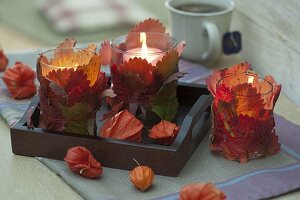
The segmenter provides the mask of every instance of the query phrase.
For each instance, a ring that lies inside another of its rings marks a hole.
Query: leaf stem
[[[138,164],[136,165],[140,166],[139,162],[134,158],[132,159]]]

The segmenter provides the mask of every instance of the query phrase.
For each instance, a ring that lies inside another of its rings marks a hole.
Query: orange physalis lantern
[[[190,184],[183,187],[180,192],[179,196],[179,200],[224,200],[226,197],[224,193],[213,185],[212,183],[201,183],[199,184]]]
[[[148,166],[140,166],[138,162],[135,160],[139,166],[135,167],[130,173],[130,179],[133,185],[137,188],[143,192],[151,186],[153,182],[154,178],[154,173],[152,169]]]
[[[36,75],[34,71],[27,65],[22,63],[22,62],[17,61],[13,66],[7,69],[4,73],[2,78],[11,94],[14,99],[24,99],[32,97],[36,92],[36,86],[34,82]]]
[[[102,175],[103,169],[100,163],[94,158],[90,152],[90,151],[83,147],[79,146],[77,146],[69,149],[64,159],[67,163],[71,171],[72,171],[78,174],[87,178],[95,178],[101,175]]]
[[[111,118],[107,121],[105,123],[101,128],[100,132],[100,136],[106,138],[111,138],[130,141],[141,142],[142,136],[141,137],[143,126],[143,124],[133,115],[126,109],[116,114]]]

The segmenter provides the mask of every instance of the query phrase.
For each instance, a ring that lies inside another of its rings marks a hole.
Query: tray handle
[[[213,99],[212,95],[202,95],[196,102],[185,118],[182,124],[181,131],[183,131],[187,133],[185,139],[188,144],[190,144],[189,149],[194,149],[195,145],[199,145],[198,144],[203,138],[207,133],[207,132],[210,127],[205,127],[210,125],[210,123],[207,125],[208,119],[209,121],[209,116],[208,112],[206,112],[209,107],[211,106],[212,100]]]

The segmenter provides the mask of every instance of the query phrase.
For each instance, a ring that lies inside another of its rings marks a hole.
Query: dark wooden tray
[[[167,146],[155,144],[151,144],[137,143],[119,140],[110,139],[106,139],[95,136],[75,134],[63,132],[46,130],[39,128],[35,128],[31,129],[27,128],[26,119],[26,113],[11,129],[11,140],[13,153],[20,155],[29,156],[45,157],[59,160],[63,160],[68,149],[75,146],[83,146],[90,150],[94,156],[103,166],[108,167],[129,170],[133,169],[137,164],[131,159],[135,158],[142,165],[148,165],[154,170],[155,174],[170,176],[177,176],[184,165],[190,157],[195,149],[211,127],[210,112],[209,108],[211,104],[212,98],[204,86],[190,86],[178,85],[178,98],[180,106],[178,120],[181,125],[180,131],[175,141],[171,146]],[[37,126],[39,117],[38,98],[34,98],[29,108],[34,106],[35,110],[32,116],[33,123]]]

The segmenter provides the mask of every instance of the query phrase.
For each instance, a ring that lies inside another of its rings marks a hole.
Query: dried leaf
[[[233,101],[233,97],[234,98],[232,93],[229,87],[228,87],[224,84],[220,84],[218,87],[218,88],[216,92],[216,96],[215,98],[224,102],[229,103]]]
[[[150,138],[155,139],[161,144],[166,145],[171,145],[177,136],[180,128],[175,124],[165,120],[162,120],[160,123],[152,127],[149,134],[148,135]]]
[[[226,197],[224,193],[213,185],[212,183],[201,183],[197,184],[190,184],[183,187],[180,192],[179,196],[179,200],[222,200],[226,199]]]
[[[95,52],[97,48],[98,47],[94,44],[89,44],[87,48],[89,50],[91,51],[89,52]]]
[[[99,50],[99,52],[101,61],[101,65],[109,65],[111,64],[112,54],[112,50],[110,44],[111,43],[107,40],[105,41],[101,44],[100,52]]]
[[[39,92],[39,103],[41,112],[40,117],[39,127],[46,129],[51,130],[63,131],[65,129],[65,125],[67,122],[61,110],[56,106],[51,103],[51,99],[46,97],[40,87]],[[54,101],[55,104],[57,101]]]
[[[36,92],[36,86],[34,82],[36,75],[34,71],[27,65],[22,63],[22,62],[17,61],[14,65],[5,71],[2,78],[10,92],[13,98],[18,99],[24,99],[32,97]]]
[[[71,73],[74,73],[74,69],[73,68],[69,69],[65,68],[66,69],[59,69],[55,71],[55,70],[50,71],[46,76],[47,79],[49,79],[49,81],[56,83],[58,85],[63,88],[66,86],[69,79],[71,75]]]
[[[143,125],[139,120],[135,118],[135,116],[130,113],[127,109],[125,109],[115,115],[102,126],[100,130],[100,135],[101,137],[118,139],[123,140],[127,140],[132,141],[141,142],[141,136]]]
[[[209,90],[215,98],[216,94],[216,88],[218,83],[221,79],[227,75],[235,73],[244,73],[251,69],[251,65],[246,62],[238,64],[237,64],[229,68],[226,68],[222,70],[215,70],[206,80],[207,85]]]
[[[119,66],[119,68],[115,65],[111,66],[111,71],[113,86],[113,88],[119,100],[128,103],[140,102],[141,103],[147,103],[152,95],[156,94],[158,90],[159,90],[163,83],[163,79],[155,67],[150,64],[144,59],[138,58],[129,59],[129,61],[124,63]]]
[[[261,94],[257,92],[256,88],[252,87],[249,87],[248,83],[243,83],[245,84],[239,84],[232,88],[234,98],[236,113],[239,115],[247,115],[254,118],[259,119],[265,117],[266,112],[264,112],[265,105]]]
[[[140,166],[134,168],[130,173],[130,179],[132,183],[135,187],[143,192],[149,188],[152,184],[154,180],[154,173],[152,169],[148,166],[142,166],[138,165]]]
[[[65,48],[73,48],[76,44],[77,40],[76,42],[76,39],[72,38],[67,38],[63,41],[65,42],[60,43],[57,47],[58,48],[62,48],[60,49]]]
[[[179,57],[180,57],[183,52],[184,49],[186,45],[186,41],[184,40],[180,42],[176,47],[176,49],[178,53]]]
[[[91,44],[85,49],[81,50],[73,48],[76,41],[72,39],[66,39],[64,43],[60,44],[59,47],[54,50],[54,57],[49,62],[44,55],[40,55],[37,65],[38,78],[40,83],[40,98],[42,102],[40,105],[41,111],[40,126],[50,130],[56,130],[84,134],[90,134],[94,127],[94,120],[96,116],[96,112],[101,105],[102,100],[101,99],[103,91],[107,88],[107,79],[104,73],[100,72],[100,56],[95,53],[96,45]],[[68,67],[64,69],[51,69],[44,73],[43,70],[47,64],[56,64],[61,67]]]
[[[26,112],[26,117],[27,127],[29,128],[33,128],[34,126],[33,127],[32,115],[34,112],[36,108],[37,107],[33,106],[29,108],[28,108]]]
[[[54,51],[54,58],[52,58],[49,62],[50,65],[57,66],[63,66],[68,67],[77,65],[74,59],[70,59],[72,58],[74,54],[73,47],[75,46],[76,42],[77,41],[73,38],[67,38],[63,41],[65,42],[60,43]]]
[[[279,97],[281,90],[281,86],[280,84],[278,85],[272,76],[268,75],[265,78],[265,79],[268,83],[272,84],[273,90],[267,94],[266,93],[268,92],[261,91],[261,93],[265,93],[264,94],[269,96],[269,98],[266,98],[266,99],[265,103],[268,109],[272,109],[273,110],[276,103]]]
[[[71,106],[67,106],[60,104],[58,104],[58,108],[62,111],[63,115],[67,122],[65,125],[65,127],[64,131],[72,133],[85,134],[89,133],[88,132],[88,126],[87,121],[90,119],[94,118],[96,113],[96,109],[94,105],[90,105],[83,101],[80,102],[75,104]]]
[[[222,153],[226,159],[239,161],[241,163],[247,162],[250,158],[263,157],[269,155],[273,155],[279,152],[280,146],[275,130],[275,124],[273,116],[273,110],[281,89],[281,86],[276,83],[272,76],[268,76],[263,80],[259,78],[259,75],[250,70],[250,66],[247,62],[243,64],[239,64],[227,69],[217,71],[207,80],[208,86],[215,97],[212,108],[214,117],[214,123],[213,128],[211,149]],[[218,82],[218,87],[215,86]],[[248,77],[254,77],[251,79]]]
[[[234,118],[227,122],[222,120],[223,119],[217,117],[219,121],[214,125],[220,130],[224,130],[221,132],[216,132],[218,129],[214,129],[212,144],[210,147],[213,150],[221,151],[226,159],[238,161],[242,163],[246,162],[250,159],[261,156],[272,155],[278,153],[280,149],[280,145],[278,141],[274,127],[274,122],[272,118],[264,120],[258,120],[247,115],[240,115],[238,118]],[[228,124],[225,126],[225,122]]]
[[[90,60],[88,64],[86,65],[79,66],[76,71],[81,70],[86,74],[87,78],[90,82],[89,86],[93,86],[97,80],[100,72],[100,65],[101,63],[100,58],[99,56],[95,54]]]
[[[152,109],[152,111],[156,113],[161,119],[166,119],[164,120],[172,121],[175,116],[177,112],[177,109],[179,104],[177,100],[177,81],[173,81],[163,86],[156,95],[151,98],[150,105]]]
[[[165,80],[167,80],[168,77],[177,72],[178,72],[178,65],[179,57],[177,52],[175,49],[171,49],[173,50],[168,51],[164,57],[163,56],[162,60],[157,62],[156,66],[160,74],[162,74]]]
[[[184,72],[177,72],[169,76],[167,80],[166,79],[165,84],[167,84],[171,82],[176,81],[183,77],[186,73]]]
[[[4,53],[2,49],[0,49],[0,72],[6,71],[5,70],[8,64],[8,59],[6,55]]]
[[[103,174],[103,169],[101,165],[85,147],[78,146],[69,149],[64,159],[67,163],[71,171],[72,171],[80,175],[90,179],[98,177]]]
[[[161,35],[168,35],[168,33],[165,33],[165,28],[159,20],[154,20],[156,19],[149,18],[139,23],[133,27],[130,31],[127,36],[125,46],[126,44],[126,50],[134,48],[140,45],[140,32],[153,33],[155,34],[147,34],[147,41],[155,41],[156,47],[157,48],[166,50],[166,46],[164,44],[168,43],[168,37],[161,37]]]
[[[160,118],[166,120],[171,121],[175,118],[179,104],[177,98],[174,99],[165,104],[161,104],[153,105],[152,107],[152,111],[156,113]]]
[[[158,19],[149,18],[139,23],[133,27],[130,31],[131,32],[146,32],[161,33],[165,33],[166,28],[163,25]]]

